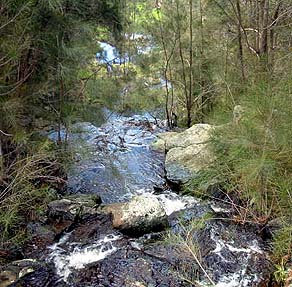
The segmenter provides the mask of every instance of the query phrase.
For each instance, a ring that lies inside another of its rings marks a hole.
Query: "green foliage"
[[[137,79],[126,83],[126,92],[122,96],[117,109],[121,111],[133,112],[146,111],[153,111],[158,109],[162,106],[163,102],[163,91],[159,88],[154,88],[147,84],[145,79],[137,77]]]
[[[105,106],[110,108],[114,108],[114,105],[117,101],[119,97],[121,88],[118,82],[111,78],[96,78],[98,79],[91,80],[89,81],[87,86],[86,87],[86,92],[90,96],[91,94],[91,99],[93,104],[97,102],[98,103],[102,106]]]
[[[44,114],[49,116],[48,120],[66,123],[68,109],[63,109],[63,103],[77,101],[75,91],[80,87],[79,70],[85,69],[94,58],[96,50],[95,38],[97,25],[107,25],[116,35],[121,30],[122,20],[121,12],[123,1],[110,1],[96,0],[80,1],[76,0],[69,3],[63,0],[37,1],[5,1],[1,6],[0,35],[1,39],[0,50],[0,64],[2,68],[0,74],[0,93],[2,97],[3,105],[11,107],[11,101],[22,109],[14,109],[13,118],[10,113],[3,109],[4,119],[1,125],[2,129],[13,131],[18,126],[28,126],[25,122],[33,120]]]
[[[281,262],[282,263],[275,265],[276,271],[275,269],[274,275],[275,281],[282,286],[285,284],[286,280],[288,277],[288,272],[285,267],[285,262],[284,264],[283,258]]]
[[[22,1],[10,0],[0,2],[0,148],[0,244],[23,238],[25,223],[34,218],[43,210],[47,202],[54,197],[55,190],[59,190],[64,183],[64,171],[62,166],[68,165],[72,156],[71,151],[64,145],[57,146],[44,140],[39,133],[39,129],[50,128],[55,128],[59,130],[63,127],[70,131],[70,123],[79,119],[88,119],[93,112],[98,122],[100,115],[100,103],[96,103],[99,94],[93,99],[95,90],[99,88],[98,93],[108,93],[107,97],[102,104],[107,104],[112,102],[115,96],[111,92],[109,81],[100,81],[90,82],[85,92],[84,83],[91,74],[97,72],[91,70],[97,48],[96,40],[111,34],[113,38],[118,38],[123,25],[123,16],[122,12],[124,1],[106,0],[67,1],[63,0],[51,0],[45,1],[28,0]],[[86,107],[92,103],[91,109],[98,107],[98,111],[85,112]]]
[[[201,218],[193,219],[185,223],[184,220],[180,220],[179,229],[181,230],[176,232],[170,231],[165,238],[165,243],[172,246],[180,255],[184,254],[185,258],[193,260],[192,264],[183,264],[177,267],[176,271],[181,279],[190,284],[196,286],[200,286],[198,275],[199,271],[203,272],[208,280],[211,284],[210,286],[214,285],[213,280],[209,276],[202,264],[201,254],[198,241],[197,240],[196,233],[200,230],[204,228],[206,222],[212,218],[211,214],[206,214]]]
[[[52,155],[50,155],[48,151],[42,150],[35,151],[35,155],[26,157],[15,162],[10,167],[8,174],[6,174],[6,179],[9,183],[3,185],[0,191],[0,228],[1,232],[0,245],[6,244],[12,240],[14,241],[18,239],[19,235],[23,236],[23,232],[21,232],[28,220],[37,219],[45,211],[47,203],[55,198],[55,190],[51,187],[53,182],[58,182],[63,181],[58,174],[54,174],[54,169],[58,168],[58,164]]]
[[[273,244],[273,259],[277,262],[291,257],[292,244],[291,240],[292,216],[291,210],[292,200],[291,176],[292,172],[291,111],[292,96],[291,89],[292,80],[284,75],[268,81],[262,80],[253,82],[237,99],[244,109],[242,118],[238,124],[232,120],[232,105],[228,99],[216,107],[214,122],[221,124],[217,128],[213,135],[212,142],[212,147],[217,159],[208,170],[202,172],[185,188],[185,192],[210,196],[205,192],[208,186],[215,183],[219,184],[222,190],[227,193],[232,193],[242,200],[242,206],[237,208],[239,219],[243,222],[250,221],[265,225],[272,219],[281,220],[281,229],[274,235]],[[286,273],[285,266],[278,263],[277,270],[275,276],[278,280],[283,281]]]
[[[273,254],[274,258],[279,259],[277,260],[283,264],[280,265],[285,266],[285,265],[289,259],[289,255],[291,258],[292,250],[292,226],[291,221],[287,222],[284,217],[284,220],[282,228],[276,232],[275,237],[273,244]]]

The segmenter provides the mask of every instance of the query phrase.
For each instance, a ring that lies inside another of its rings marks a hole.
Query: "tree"
[[[15,220],[18,216],[28,214],[26,202],[29,200],[41,203],[45,201],[48,189],[43,188],[39,183],[56,188],[52,182],[44,180],[60,164],[61,152],[56,155],[53,151],[60,148],[46,142],[36,130],[43,126],[43,121],[48,126],[56,126],[59,132],[58,144],[62,143],[61,128],[68,125],[71,115],[80,99],[77,92],[80,88],[82,81],[81,75],[88,66],[94,59],[97,47],[96,38],[98,37],[97,28],[101,26],[106,27],[112,32],[113,37],[118,38],[123,25],[122,12],[123,0],[88,0],[84,1],[50,0],[46,1],[32,0],[19,1],[15,0],[0,1],[0,169],[0,232],[2,236],[1,241],[18,231],[10,229],[11,225],[23,223],[19,220]],[[62,175],[54,177],[57,184]]]

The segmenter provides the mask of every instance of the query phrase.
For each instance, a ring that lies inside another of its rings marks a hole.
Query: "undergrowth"
[[[273,258],[276,263],[282,262],[283,269],[291,260],[292,236],[292,124],[292,88],[291,79],[285,78],[254,83],[250,83],[250,86],[236,102],[242,106],[244,111],[241,120],[236,124],[232,119],[232,108],[234,104],[234,97],[229,105],[229,113],[225,113],[228,102],[222,103],[214,113],[218,113],[213,121],[221,123],[215,131],[212,137],[212,146],[216,159],[209,169],[201,173],[185,187],[185,192],[205,196],[213,196],[205,191],[210,184],[217,184],[226,195],[232,194],[241,200],[240,206],[235,206],[241,223],[248,221],[254,222],[266,227],[272,220],[277,221],[277,227],[274,232],[272,247],[273,247]],[[233,204],[231,199],[230,204]]]
[[[208,273],[203,263],[202,257],[197,236],[196,237],[197,232],[205,227],[206,222],[212,218],[212,214],[207,214],[201,218],[192,219],[191,221],[186,222],[183,220],[179,220],[178,226],[176,232],[172,231],[168,232],[165,238],[165,243],[173,247],[182,256],[183,253],[184,260],[181,264],[176,267],[176,271],[180,279],[185,282],[192,286],[215,286],[214,282]],[[203,274],[207,281],[208,285],[205,284],[203,285],[199,282],[200,274]]]
[[[65,185],[65,174],[61,164],[61,153],[56,151],[53,143],[47,140],[34,146],[31,142],[25,149],[22,144],[22,150],[26,152],[20,153],[17,152],[17,144],[13,145],[13,141],[10,141],[10,146],[13,146],[11,153],[15,155],[9,157],[9,153],[5,153],[3,170],[1,171],[0,198],[0,248],[6,249],[13,245],[19,245],[27,239],[26,226],[28,222],[40,219],[44,214],[47,204],[55,198],[56,198],[57,192],[63,189]]]

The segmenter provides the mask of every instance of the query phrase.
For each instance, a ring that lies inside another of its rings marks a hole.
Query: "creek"
[[[126,202],[137,196],[142,196],[159,201],[167,216],[168,228],[130,236],[112,227],[111,216],[101,213],[89,213],[65,226],[59,222],[46,219],[40,223],[31,223],[32,239],[26,250],[26,255],[31,261],[21,261],[10,268],[24,264],[26,272],[10,286],[93,286],[139,286],[156,287],[179,286],[211,286],[222,287],[265,286],[271,271],[264,240],[259,236],[258,227],[251,224],[237,224],[230,220],[230,206],[214,201],[205,201],[189,196],[181,195],[171,190],[167,183],[164,167],[165,154],[152,150],[151,145],[159,133],[166,131],[162,121],[155,119],[148,114],[125,117],[114,114],[108,114],[106,123],[98,127],[88,123],[78,123],[74,125],[69,141],[77,151],[74,163],[68,175],[68,188],[71,194],[80,195],[99,195],[104,206],[121,202]],[[50,137],[55,137],[53,132]]]

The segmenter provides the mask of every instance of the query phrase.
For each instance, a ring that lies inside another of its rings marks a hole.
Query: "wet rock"
[[[41,222],[32,222],[27,225],[27,227],[28,235],[30,239],[25,245],[23,249],[23,253],[25,254],[25,257],[32,258],[36,258],[38,257],[40,252],[44,252],[47,247],[48,246],[52,244],[53,244],[56,234],[51,226]]]
[[[85,244],[92,241],[94,239],[99,238],[102,234],[113,233],[112,223],[110,214],[106,214],[102,213],[101,214],[85,215],[75,224],[74,228],[71,233],[71,241],[76,242],[81,242]]]
[[[54,273],[54,271],[53,267],[44,264],[44,265],[38,267],[35,271],[31,272],[20,278],[9,286],[10,287],[45,287],[43,286],[50,287],[67,287],[67,284],[59,279]]]
[[[113,227],[118,229],[125,233],[127,233],[136,236],[149,232],[163,229],[168,225],[167,216],[165,211],[163,207],[157,198],[153,196],[145,196],[140,195],[132,198],[129,202],[123,203],[112,204],[105,207],[104,210],[112,214]]]
[[[7,246],[6,248],[0,249],[0,266],[8,263],[12,261],[20,260],[24,258],[23,249],[22,247],[16,246]]]
[[[58,240],[48,248],[49,253],[42,257],[49,262],[53,263],[59,280],[50,279],[51,268],[47,265],[24,276],[26,287],[32,282],[39,287],[42,280],[46,286],[56,286],[139,287],[178,287],[191,285],[181,279],[182,275],[188,280],[201,282],[204,287],[209,283],[202,269],[194,258],[195,254],[217,287],[227,286],[231,287],[260,286],[268,276],[270,270],[262,239],[257,235],[258,231],[244,225],[233,224],[225,211],[226,207],[213,203],[179,198],[158,188],[165,183],[163,170],[164,154],[149,149],[149,145],[155,138],[153,123],[136,118],[118,117],[97,128],[87,123],[79,126],[81,139],[86,142],[90,153],[88,158],[79,157],[75,165],[75,174],[69,174],[69,184],[73,189],[100,194],[106,203],[119,202],[96,209],[95,203],[90,200],[81,203],[70,198],[50,204],[49,219],[55,227],[59,223],[70,227],[70,232],[63,232]],[[212,160],[212,155],[207,151],[210,132],[214,127],[207,125],[197,125],[181,133],[168,133],[160,136],[160,149],[168,150],[168,176],[178,181],[187,180],[190,176],[194,176],[200,168],[205,168]],[[164,228],[169,224],[176,240],[171,243],[163,241],[166,232]],[[158,194],[145,196],[137,195],[153,191],[154,186]],[[189,243],[196,253],[190,253]],[[226,219],[216,221],[212,216]],[[130,236],[124,236],[113,227]],[[168,221],[165,214],[171,216]],[[182,212],[178,210],[188,208]],[[197,225],[196,219],[200,221]]]
[[[219,286],[259,286],[268,280],[272,271],[272,267],[268,257],[264,250],[264,244],[260,237],[256,235],[252,226],[237,225],[235,224],[222,222],[218,220],[214,220],[207,223],[205,227],[197,232],[194,236],[194,241],[198,243],[203,264],[213,280]]]
[[[284,226],[285,219],[278,217],[280,218],[275,218],[268,221],[266,225],[262,228],[261,234],[263,239],[269,241],[273,239],[273,238]]]
[[[79,286],[84,283],[89,286],[107,286],[116,287],[120,286],[127,287],[140,287],[145,286],[149,287],[153,286],[168,287],[179,287],[188,286],[182,281],[174,270],[172,265],[164,260],[154,256],[145,254],[143,251],[135,250],[130,247],[124,248],[119,250],[111,256],[100,262],[89,265],[85,271],[85,269],[79,270],[72,274],[68,281],[75,282],[75,286]]]
[[[111,256],[124,245],[126,240],[119,233],[108,233],[105,235],[101,235],[91,238],[87,238],[79,242],[75,242],[76,236],[70,233],[66,233],[60,240],[60,241],[49,247],[52,253],[47,258],[48,261],[54,263],[56,273],[62,281],[68,283],[72,280],[70,278],[75,275],[77,270],[83,269],[87,269],[87,267],[94,263],[100,262],[107,257]]]
[[[86,214],[93,214],[97,213],[97,207],[101,204],[101,200],[99,196],[95,195],[83,195],[72,195],[62,199],[54,201],[49,203],[48,208],[48,222],[54,226],[56,232],[60,232],[69,227],[76,219],[81,217]]]
[[[42,272],[47,278],[53,274],[49,274],[45,264],[33,259],[25,259],[23,260],[15,261],[1,268],[0,269],[0,286],[2,287],[11,286],[9,287],[16,286],[21,287],[28,286],[26,287],[33,286],[35,287],[40,286],[46,286],[44,281],[34,274],[38,270],[45,270]],[[27,279],[31,274],[35,275],[32,277],[37,277],[37,280],[40,280],[39,284],[33,284],[33,281],[31,279],[27,280]]]
[[[100,195],[104,203],[122,202],[134,195],[140,194],[142,190],[152,190],[154,186],[162,186],[165,184],[164,159],[164,154],[153,150],[149,148],[150,143],[156,138],[156,133],[163,131],[158,127],[154,128],[155,124],[155,120],[150,118],[149,119],[142,116],[124,117],[113,115],[106,123],[99,127],[95,127],[89,123],[79,123],[75,125],[75,132],[71,135],[70,144],[78,148],[82,147],[88,151],[86,155],[80,154],[73,167],[68,174],[68,186],[72,193],[81,192],[96,194]]]
[[[170,239],[173,238],[176,240],[169,240],[170,244],[175,247],[179,247],[183,248],[181,253],[186,252],[185,258],[189,257],[192,263],[190,267],[181,257],[178,253],[175,257],[178,261],[176,265],[181,266],[184,270],[187,278],[197,277],[197,281],[201,282],[202,286],[206,286],[210,283],[203,270],[196,262],[195,255],[208,274],[216,287],[231,286],[231,287],[258,286],[270,286],[266,283],[270,281],[270,275],[273,271],[266,249],[267,247],[264,241],[259,234],[261,229],[260,227],[254,224],[235,224],[228,217],[228,209],[224,206],[218,205],[214,202],[199,202],[196,206],[176,213],[172,214],[170,219],[171,231]],[[225,213],[224,219],[215,219]],[[155,254],[160,253],[157,250]]]
[[[166,133],[160,136],[159,140],[153,145],[161,149],[164,145],[164,149],[168,151],[166,155],[165,166],[167,177],[170,181],[179,182],[186,182],[200,171],[210,165],[214,159],[214,156],[211,151],[208,144],[210,137],[210,133],[214,130],[214,126],[206,124],[198,124],[180,133]]]
[[[169,218],[169,222],[171,230],[173,233],[178,234],[183,233],[185,226],[190,226],[195,225],[192,223],[196,220],[198,221],[204,219],[202,218],[208,218],[206,217],[212,213],[212,209],[208,202],[199,202],[191,208],[187,208],[183,210],[178,211],[172,214]]]

